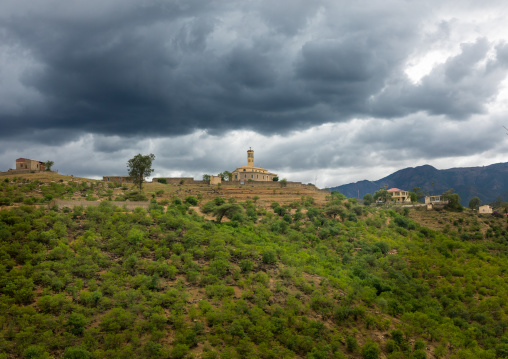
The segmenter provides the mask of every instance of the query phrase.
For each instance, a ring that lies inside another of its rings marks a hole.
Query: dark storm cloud
[[[420,41],[419,27],[429,18],[431,6],[410,4],[394,0],[379,5],[370,3],[287,1],[276,7],[269,1],[245,2],[160,1],[141,6],[136,2],[100,2],[53,9],[41,3],[8,1],[0,11],[0,35],[4,48],[26,58],[26,68],[17,68],[19,87],[16,93],[16,107],[0,106],[1,136],[19,136],[49,128],[67,133],[61,140],[70,140],[83,133],[136,138],[147,136],[178,136],[202,129],[216,135],[235,129],[247,129],[266,134],[291,132],[330,122],[343,122],[355,117],[385,118],[405,116],[422,111],[432,115],[446,115],[453,119],[466,119],[472,114],[482,113],[506,75],[506,46],[496,45],[485,39],[462,45],[462,52],[436,68],[415,85],[404,74],[405,62]],[[110,152],[123,148],[123,141],[97,142],[94,148],[99,151]],[[489,50],[496,52],[497,58],[488,59]],[[15,64],[9,62],[1,65],[14,69]],[[37,136],[44,143],[48,136]]]

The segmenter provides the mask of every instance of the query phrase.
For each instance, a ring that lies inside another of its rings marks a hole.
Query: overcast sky
[[[320,187],[329,187],[365,179],[376,180],[402,168],[429,164],[441,169],[464,166],[479,166],[508,161],[508,137],[503,126],[508,126],[508,15],[504,1],[430,0],[425,1],[389,0],[381,1],[235,0],[213,1],[192,0],[162,1],[116,0],[1,0],[0,5],[0,171],[15,167],[16,157],[53,161],[61,174],[99,178],[105,175],[126,175],[126,161],[138,153],[155,155],[155,176],[193,176],[200,179],[203,173],[213,174],[245,165],[247,148],[255,149],[255,163],[290,180],[315,183]]]

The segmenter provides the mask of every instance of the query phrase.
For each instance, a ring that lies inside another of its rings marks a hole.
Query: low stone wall
[[[179,185],[183,181],[182,185],[183,184],[192,184],[196,181],[191,177],[155,177],[153,178],[152,179],[152,183],[157,183],[159,179],[165,179],[167,183],[168,184],[175,185]]]
[[[157,177],[152,179],[152,183],[156,183],[160,182],[157,180],[161,179],[165,179],[167,184],[170,185],[178,185],[182,184],[191,185],[208,185],[209,183],[208,181],[196,180],[192,178],[182,177],[171,178],[163,177]],[[183,179],[183,183],[181,183],[182,181]]]
[[[103,176],[103,180],[104,182],[123,183],[132,183],[134,182],[132,178],[133,177],[125,176]]]
[[[47,171],[35,170],[26,169],[20,170],[16,170],[12,169],[6,172],[0,172],[0,176],[8,175],[25,174],[36,173],[45,172]]]
[[[281,182],[269,181],[263,182],[265,181],[250,181],[252,182],[247,181],[243,184],[239,181],[226,181],[222,182],[222,186],[227,186],[258,187],[281,188]],[[287,181],[285,188],[299,188],[318,189],[313,185],[303,184],[300,182],[293,182]]]
[[[182,177],[171,178],[163,177],[157,177],[152,179],[152,183],[157,183],[159,179],[166,179],[167,184],[174,185],[179,185],[182,180],[184,181],[184,184],[197,185],[218,185],[219,183],[223,186],[237,186],[258,187],[281,188],[281,182],[269,181],[245,181],[243,185],[240,181],[224,181],[213,183],[207,181],[197,180],[192,179],[194,178]],[[303,184],[300,182],[295,182],[287,181],[285,188],[306,188],[318,190],[314,185]]]
[[[75,200],[66,200],[56,199],[51,202],[51,205],[57,205],[60,209],[65,207],[72,208],[77,206],[90,207],[88,206],[97,207],[102,203],[99,201]],[[132,210],[138,207],[145,208],[143,209],[148,209],[150,204],[149,202],[124,201],[111,201],[110,203],[116,206],[123,208],[127,208],[128,210]]]

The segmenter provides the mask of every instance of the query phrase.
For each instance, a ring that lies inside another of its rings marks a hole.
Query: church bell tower
[[[252,167],[254,167],[254,151],[250,148],[247,152],[247,166]]]

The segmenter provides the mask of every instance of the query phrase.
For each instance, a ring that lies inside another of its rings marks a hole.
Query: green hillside
[[[110,197],[104,184],[46,183],[22,177],[0,182],[0,196],[5,206],[0,212],[0,358],[410,358],[508,358],[508,284],[506,280],[508,237],[506,218],[465,213],[440,213],[433,229],[418,224],[429,218],[424,212],[363,206],[334,192],[323,205],[309,196],[297,197],[289,204],[262,206],[254,200],[214,198],[152,198],[149,211],[139,208],[130,212],[105,201],[97,207],[60,208],[50,205],[50,200],[76,194],[93,199]],[[196,211],[195,201],[206,218]],[[119,197],[132,195],[126,190]]]

